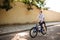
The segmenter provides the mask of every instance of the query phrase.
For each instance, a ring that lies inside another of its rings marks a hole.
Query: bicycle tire
[[[37,33],[33,36],[31,33],[32,30],[34,30],[34,27],[30,29],[30,35],[33,39],[34,38],[36,37],[38,33],[37,28],[36,31],[35,33]]]
[[[43,28],[41,32],[44,36],[46,34],[47,30],[47,26],[46,28],[45,26],[46,32],[43,32],[44,29]]]

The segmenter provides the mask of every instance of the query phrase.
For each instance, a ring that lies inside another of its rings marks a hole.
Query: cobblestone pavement
[[[31,38],[29,35],[29,31],[22,32],[18,33],[9,34],[1,36],[0,35],[0,40],[60,40],[60,24],[59,24],[49,27],[48,28],[47,34],[46,35],[42,35],[40,32],[35,38]]]

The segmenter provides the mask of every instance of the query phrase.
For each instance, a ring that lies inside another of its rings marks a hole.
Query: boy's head
[[[41,11],[40,11],[41,13],[43,12]]]

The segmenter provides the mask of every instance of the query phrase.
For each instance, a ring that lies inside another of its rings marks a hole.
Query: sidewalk
[[[3,35],[14,33],[16,33],[29,30],[30,29],[36,25],[34,24],[28,24],[24,25],[16,25],[4,26],[5,27],[1,26],[0,27],[0,36]],[[46,23],[47,27],[52,26],[58,24],[60,24],[60,22],[52,22],[50,23]]]

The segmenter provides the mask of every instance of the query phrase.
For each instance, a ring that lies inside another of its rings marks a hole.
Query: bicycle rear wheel
[[[41,32],[44,36],[47,32],[47,27],[43,25],[43,27]]]

